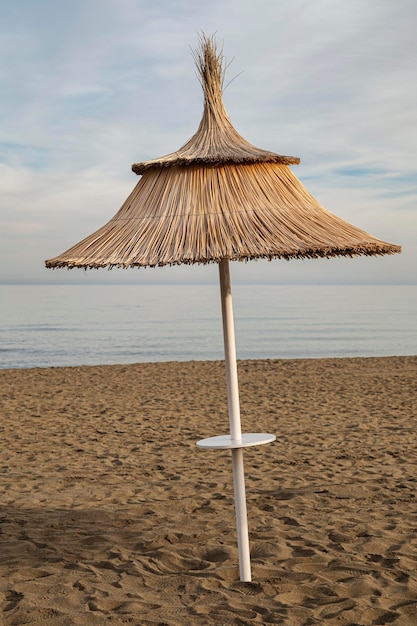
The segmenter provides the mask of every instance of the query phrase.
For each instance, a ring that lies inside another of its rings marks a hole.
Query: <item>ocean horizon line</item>
[[[22,281],[0,281],[0,286],[95,286],[165,286],[174,285],[185,286],[189,285],[208,286],[213,286],[218,285],[218,281],[186,281],[176,280],[170,281],[168,280],[152,282],[142,281],[138,282],[114,281],[109,282],[105,281],[84,282],[82,281],[57,282],[39,281],[28,282]],[[317,281],[299,282],[293,281],[289,282],[281,281],[278,282],[274,281],[245,280],[235,279],[232,285],[253,286],[283,286],[287,287],[318,286],[336,286],[340,287],[347,286],[353,286],[357,287],[366,286],[388,287],[403,286],[410,287],[417,286],[417,281],[391,282],[381,282],[369,281],[364,282],[354,281]]]

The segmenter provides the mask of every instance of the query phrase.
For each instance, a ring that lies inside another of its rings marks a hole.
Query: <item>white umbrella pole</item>
[[[251,570],[244,475],[243,448],[272,442],[276,439],[275,435],[264,433],[247,433],[242,435],[241,428],[239,398],[236,355],[233,313],[231,286],[228,260],[221,260],[219,266],[224,342],[227,382],[227,389],[230,431],[230,435],[222,435],[203,439],[197,442],[198,447],[204,449],[231,450],[232,458],[237,534],[239,557],[239,563],[240,581],[251,582]]]
[[[228,405],[231,441],[238,444],[242,444],[242,438],[239,399],[236,354],[232,298],[229,265],[228,259],[222,259],[219,264],[223,328],[227,384]],[[251,582],[251,571],[246,501],[243,456],[243,448],[232,448],[232,459],[235,503],[239,559],[240,581]]]

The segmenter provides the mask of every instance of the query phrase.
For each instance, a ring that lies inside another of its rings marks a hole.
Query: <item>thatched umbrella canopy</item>
[[[263,258],[304,258],[392,254],[401,251],[399,246],[384,242],[328,212],[315,200],[291,171],[289,165],[298,164],[299,158],[281,155],[255,147],[243,138],[234,128],[223,105],[222,96],[224,65],[222,53],[217,53],[214,39],[203,36],[200,49],[195,56],[204,95],[204,112],[199,128],[192,138],[178,151],[161,158],[134,164],[131,169],[142,177],[116,215],[104,226],[59,256],[45,262],[47,267],[89,268],[110,267],[158,266],[215,262],[219,264],[230,429],[230,435],[206,438],[196,444],[203,448],[232,449],[232,455],[241,581],[251,581],[251,576],[242,448],[275,440],[275,435],[260,433],[242,434],[241,429],[229,262]]]
[[[217,52],[213,39],[203,37],[201,48],[196,54],[197,67],[204,92],[204,112],[199,128],[192,138],[178,151],[157,159],[133,164],[132,169],[142,177],[116,215],[105,225],[62,254],[45,262],[47,267],[89,268],[110,267],[156,266],[218,262],[222,259],[241,261],[262,258],[305,258],[389,254],[400,252],[400,247],[380,240],[325,210],[306,189],[288,166],[299,163],[299,158],[281,155],[255,147],[243,138],[233,126],[222,102],[224,71],[223,55]]]

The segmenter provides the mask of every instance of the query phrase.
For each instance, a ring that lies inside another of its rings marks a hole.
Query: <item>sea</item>
[[[115,284],[49,285],[0,285],[0,368],[30,368],[168,361],[217,360],[224,358],[219,288],[217,284],[119,285]],[[303,358],[417,355],[417,285],[304,285],[238,284],[233,286],[233,298],[237,359],[296,359]]]

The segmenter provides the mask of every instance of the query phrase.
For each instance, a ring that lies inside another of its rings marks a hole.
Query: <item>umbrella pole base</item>
[[[233,479],[234,486],[235,506],[237,537],[239,558],[239,568],[240,580],[243,582],[252,582],[250,555],[249,536],[248,528],[244,473],[243,448],[233,448],[232,453]]]
[[[217,436],[201,440],[197,442],[197,446],[202,449],[216,449],[221,450],[230,449],[232,453],[232,459],[236,522],[239,559],[239,566],[240,580],[243,582],[251,582],[252,578],[251,573],[249,539],[245,486],[243,455],[243,448],[272,442],[276,439],[275,435],[263,433],[248,433],[243,434],[240,441],[233,440],[230,435],[225,435]]]

